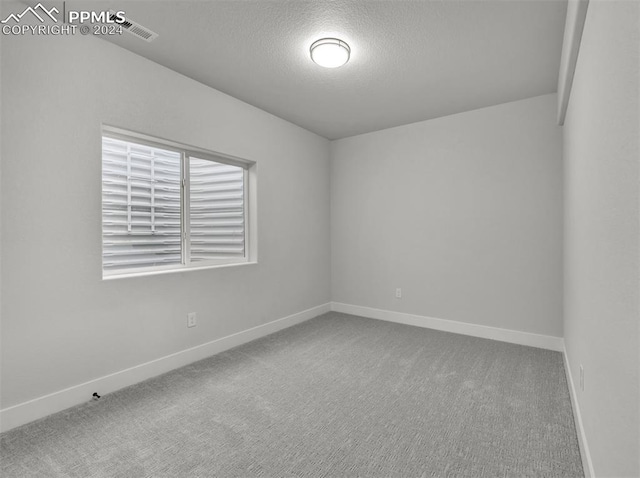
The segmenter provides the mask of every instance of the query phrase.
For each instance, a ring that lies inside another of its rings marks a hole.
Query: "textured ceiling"
[[[237,1],[67,1],[67,9],[86,8],[124,10],[131,19],[158,33],[159,37],[149,44],[126,33],[110,41],[174,70],[330,139],[340,138],[556,91],[567,0],[525,0],[321,1]],[[324,69],[311,62],[308,48],[313,41],[324,36],[334,36],[349,42],[352,60],[340,69]]]

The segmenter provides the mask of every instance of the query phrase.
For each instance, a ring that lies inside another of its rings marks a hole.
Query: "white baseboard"
[[[333,311],[381,320],[466,335],[529,346],[562,352],[564,350],[563,339],[559,337],[550,336],[480,325],[391,311],[341,303],[331,302],[331,310]]]
[[[94,391],[104,395],[112,392],[227,350],[305,321],[330,311],[330,303],[326,303],[274,321],[258,326],[185,350],[65,389],[0,410],[0,433],[87,401]]]
[[[584,428],[579,405],[569,362],[565,348],[563,351],[564,362],[566,374],[572,406],[580,450],[585,478],[595,478],[594,470],[587,440]]]

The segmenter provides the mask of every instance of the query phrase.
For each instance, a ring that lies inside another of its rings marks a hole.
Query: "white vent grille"
[[[150,42],[157,38],[158,34],[143,26],[133,21],[129,18],[125,17],[124,21],[120,23],[120,22],[117,23],[126,31],[135,36],[145,41]],[[117,22],[118,18],[114,11],[110,11],[110,19]]]

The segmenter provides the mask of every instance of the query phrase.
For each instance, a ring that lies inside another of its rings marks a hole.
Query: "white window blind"
[[[181,213],[180,178],[181,157],[180,153],[114,139],[103,136],[103,198],[103,267],[104,271],[181,263]]]
[[[153,143],[149,144],[119,137],[102,136],[102,207],[103,275],[112,275],[141,271],[187,267],[192,264],[202,265],[247,261],[246,224],[247,213],[245,197],[246,191],[247,171],[244,167],[194,156],[186,150],[172,147],[165,149]]]
[[[242,258],[245,254],[244,168],[191,157],[189,162],[190,188],[190,261],[201,261],[213,259]]]

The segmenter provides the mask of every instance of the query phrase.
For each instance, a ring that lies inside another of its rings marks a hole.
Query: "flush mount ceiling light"
[[[311,59],[318,65],[328,68],[334,68],[342,66],[349,60],[350,54],[350,48],[348,44],[341,40],[334,38],[324,38],[314,42],[310,48]]]

